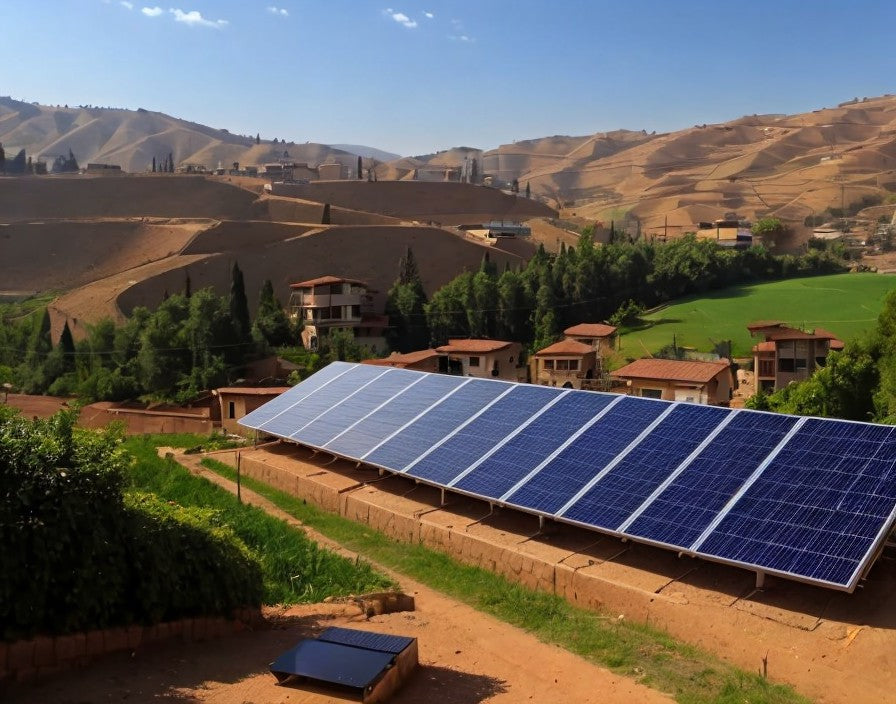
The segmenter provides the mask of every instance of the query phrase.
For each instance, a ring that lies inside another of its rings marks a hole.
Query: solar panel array
[[[806,418],[624,396],[336,362],[240,420],[241,425],[435,485],[565,522],[731,564],[848,591],[854,590],[896,519],[896,432],[893,427],[828,419]]]

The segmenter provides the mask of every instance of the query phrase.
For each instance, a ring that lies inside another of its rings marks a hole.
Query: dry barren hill
[[[325,161],[337,161],[349,168],[356,168],[356,154],[315,143],[296,144],[262,138],[257,145],[255,136],[231,134],[227,129],[218,129],[152,111],[91,107],[47,106],[17,101],[0,96],[0,142],[11,156],[23,147],[30,156],[44,157],[50,165],[55,157],[73,152],[81,167],[90,162],[118,164],[127,172],[149,171],[154,157],[159,165],[171,154],[176,165],[192,163],[214,168],[220,165],[229,168],[232,163],[257,164],[276,161],[287,153],[290,159],[315,165]]]
[[[807,216],[869,198],[884,198],[896,188],[896,97],[886,96],[792,116],[770,115],[746,117],[723,124],[702,125],[668,134],[617,132],[582,138],[553,138],[507,145],[483,154],[484,171],[492,169],[505,176],[516,169],[520,183],[530,182],[533,193],[565,206],[563,214],[594,220],[637,218],[645,231],[658,231],[666,223],[686,229],[732,212],[751,220],[771,214],[800,226]]]
[[[0,261],[4,262],[0,294],[17,295],[50,291],[62,292],[50,307],[56,336],[67,319],[76,338],[84,335],[89,325],[107,316],[121,321],[136,305],[155,306],[168,294],[184,290],[188,276],[193,289],[213,285],[222,296],[229,290],[231,266],[237,261],[244,273],[251,309],[264,280],[271,279],[282,302],[289,300],[289,283],[330,273],[365,280],[383,296],[397,276],[398,262],[408,246],[415,250],[426,290],[431,293],[461,271],[478,267],[486,250],[499,265],[520,263],[534,251],[527,242],[508,248],[475,240],[453,228],[423,226],[384,214],[330,205],[330,224],[322,225],[323,202],[263,195],[238,187],[224,179],[158,174],[150,176],[97,177],[69,176],[0,177]],[[398,210],[418,208],[431,220],[434,212],[445,214],[452,203],[480,209],[479,214],[512,210],[514,199],[496,190],[457,184],[427,184],[426,198],[412,192],[415,184],[391,183],[412,188],[385,200]],[[384,184],[345,181],[341,191],[347,203],[372,208],[368,195]],[[468,199],[457,196],[460,190],[474,194]]]
[[[504,193],[496,189],[463,183],[435,183],[416,181],[320,181],[282,187],[282,192],[299,198],[361,211],[367,211],[409,220],[434,221],[446,224],[475,223],[491,219],[523,220],[532,217],[549,217],[556,214],[552,209],[538,201]]]

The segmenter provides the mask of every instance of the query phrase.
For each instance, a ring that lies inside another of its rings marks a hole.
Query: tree
[[[325,203],[324,206],[321,218],[321,224],[325,224],[327,225],[331,224],[331,207],[329,203]]]
[[[475,184],[479,182],[478,165],[476,158],[472,158],[470,163],[469,178],[470,183]]]
[[[2,143],[0,143],[0,173],[5,173],[6,169],[6,162],[5,151],[2,146]]]
[[[275,297],[271,279],[266,279],[260,292],[259,301],[253,328],[254,336],[263,340],[272,347],[286,346],[294,343],[290,324],[282,305]]]
[[[390,321],[387,337],[390,347],[403,353],[427,348],[430,341],[430,333],[426,317],[425,308],[427,301],[415,259],[412,251],[409,246],[399,262],[399,275],[388,292],[385,311]]]
[[[751,231],[754,238],[758,240],[765,246],[770,249],[780,244],[782,239],[789,233],[789,228],[777,218],[773,217],[767,217],[759,220],[752,226]]]
[[[514,178],[511,184],[511,189],[510,189],[512,193],[519,193],[519,182],[517,178]]]
[[[173,155],[170,151],[168,157],[168,172],[173,173],[174,171]]]
[[[66,319],[60,338],[59,345],[63,358],[64,368],[67,373],[75,370],[75,346],[72,334]]]
[[[258,133],[256,134],[255,143],[256,145],[260,144],[260,133]]]
[[[152,172],[155,173],[156,171],[156,159],[154,156],[152,159]]]
[[[236,261],[234,262],[231,273],[231,284],[229,302],[229,312],[236,336],[236,342],[245,343],[251,339],[251,326],[243,275]]]
[[[363,180],[362,157],[359,155],[357,159],[357,177],[359,180]]]
[[[525,196],[528,200],[529,199],[531,198],[531,194],[530,185],[528,181],[527,180],[525,192]]]

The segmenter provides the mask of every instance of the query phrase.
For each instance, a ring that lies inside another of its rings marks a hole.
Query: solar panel
[[[409,467],[406,473],[433,482],[447,484],[494,448],[500,444],[549,403],[559,398],[560,392],[552,388],[536,386],[512,386],[508,394],[497,399],[475,420],[459,430],[442,444]]]
[[[558,510],[558,515],[587,524],[595,524],[610,530],[617,530],[625,521],[693,451],[731,411],[716,408],[681,404],[672,408],[668,415],[630,452],[581,496]]]
[[[849,591],[853,590],[896,519],[896,429],[887,426],[797,417],[638,398],[339,363],[334,363],[244,418],[240,423],[486,500],[706,558]]]
[[[627,534],[674,547],[689,547],[695,542],[732,496],[762,461],[795,425],[797,418],[790,416],[755,413],[740,411],[716,437],[640,515],[626,530]]]
[[[322,446],[352,425],[366,416],[412,384],[421,381],[424,377],[403,370],[389,369],[385,373],[362,385],[339,402],[331,406],[323,413],[290,436],[312,446]]]
[[[326,449],[348,457],[362,458],[384,439],[395,433],[468,380],[462,378],[432,374],[419,374],[420,381],[400,392],[385,406],[374,410],[371,414],[349,426],[325,445]]]
[[[621,397],[593,394],[574,394],[570,390],[552,406],[551,412],[540,415],[521,432],[505,444],[472,471],[450,486],[471,493],[497,500],[510,491],[529,474],[537,470],[555,452],[567,442],[587,423],[592,421],[614,401],[619,401]]]
[[[501,394],[510,390],[510,386],[505,383],[499,383],[478,379],[469,379],[454,391],[428,410],[412,424],[402,429],[394,436],[387,439],[363,457],[364,461],[392,470],[401,471],[436,443]]]
[[[266,423],[296,406],[308,395],[331,381],[335,378],[352,370],[354,365],[341,362],[334,362],[292,388],[249,413],[241,419],[240,423],[250,428],[261,429]]]
[[[553,459],[550,464],[507,497],[508,503],[549,514],[555,513],[631,443],[662,413],[670,411],[672,406],[626,396],[601,418],[592,425],[570,446]]]
[[[696,550],[704,554],[835,584],[848,584],[858,577],[862,556],[873,547],[896,502],[896,486],[892,480],[896,455],[892,428],[855,423],[808,419]]]

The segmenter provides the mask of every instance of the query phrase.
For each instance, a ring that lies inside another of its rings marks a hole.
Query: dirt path
[[[57,675],[40,684],[14,687],[3,700],[9,704],[94,704],[125,701],[131,704],[166,702],[215,702],[226,704],[328,704],[345,700],[276,685],[265,665],[302,638],[330,625],[345,624],[358,628],[418,637],[421,667],[392,701],[398,704],[429,702],[456,704],[531,702],[582,704],[667,704],[673,700],[630,679],[619,677],[560,648],[543,643],[530,634],[488,616],[379,565],[399,582],[404,591],[415,596],[417,611],[364,618],[355,606],[319,604],[267,611],[272,627],[205,643],[175,644],[105,658],[80,671]],[[302,524],[262,497],[242,487],[242,499],[294,525]],[[199,457],[178,456],[186,467],[234,493],[236,485],[199,466]],[[310,538],[352,559],[356,555],[303,525]]]

